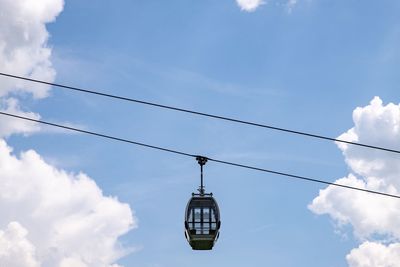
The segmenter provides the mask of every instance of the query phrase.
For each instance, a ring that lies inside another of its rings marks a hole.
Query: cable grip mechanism
[[[206,163],[208,159],[207,158],[207,157],[200,156],[196,156],[196,159],[199,165],[200,165],[201,173],[201,182],[200,186],[198,190],[201,196],[203,196],[205,195],[205,191],[203,181],[203,167]]]

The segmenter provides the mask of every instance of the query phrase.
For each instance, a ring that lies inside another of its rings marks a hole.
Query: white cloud
[[[390,104],[383,106],[382,100],[376,96],[367,107],[361,108],[359,107],[354,110],[353,115],[354,127],[339,137],[341,139],[396,149],[400,150],[400,105]],[[345,144],[338,144],[344,155],[346,162],[353,172],[364,177],[377,177],[386,183],[390,182],[400,189],[400,181],[399,177],[400,169],[400,157],[392,153],[373,150],[356,147]]]
[[[241,9],[242,10],[249,12],[255,11],[259,6],[265,3],[263,0],[236,0],[237,3]]]
[[[94,181],[84,174],[72,174],[55,168],[48,164],[35,152],[31,150],[23,153],[19,158],[11,153],[11,148],[6,145],[5,141],[0,140],[0,229],[3,229],[0,234],[0,266],[14,267],[21,266],[61,267],[68,266],[103,267],[117,266],[112,264],[127,252],[118,242],[118,238],[137,225],[129,205],[120,202],[117,198],[104,196]],[[29,262],[29,264],[24,264],[20,261]]]
[[[56,16],[63,10],[63,0],[37,0],[33,1],[23,0],[0,0],[0,8],[1,12],[0,21],[0,53],[0,71],[17,75],[27,76],[33,78],[53,81],[55,73],[50,61],[51,51],[47,44],[49,35],[44,24],[55,20]],[[0,77],[0,96],[5,96],[16,89],[19,91],[31,93],[36,98],[42,98],[48,96],[49,86],[29,83],[15,80],[10,78]]]
[[[40,267],[39,263],[35,260],[35,249],[33,245],[26,238],[27,234],[27,230],[22,227],[19,223],[15,222],[11,222],[7,225],[7,229],[4,231],[0,231],[0,260],[1,266],[14,267]]]
[[[13,134],[21,133],[23,134],[27,134],[36,132],[40,130],[40,126],[36,123],[32,122],[28,122],[23,120],[5,116],[0,114],[0,137],[7,137]],[[38,114],[31,112],[25,112],[20,109],[19,104],[17,99],[13,98],[9,98],[7,99],[0,99],[0,111],[17,115],[26,117],[37,120],[41,118]]]
[[[387,197],[374,195],[331,186],[321,190],[319,196],[313,200],[309,207],[315,214],[328,214],[341,226],[347,224],[351,224],[354,230],[354,234],[359,238],[363,240],[372,237],[377,234],[392,238],[400,238],[400,230],[398,226],[400,223],[400,204],[398,199],[392,199]],[[368,178],[367,181],[358,178],[352,174],[347,175],[349,176],[337,180],[335,183],[372,190],[396,194],[400,193],[392,186],[382,186],[382,182],[375,178]]]
[[[42,79],[51,82],[55,79],[55,72],[50,61],[51,49],[48,45],[49,34],[46,29],[46,23],[54,21],[56,17],[63,9],[64,0],[37,0],[33,1],[25,0],[0,0],[0,72],[8,73],[38,79]],[[50,86],[37,84],[0,76],[0,110],[32,118],[38,119],[40,115],[29,112],[25,112],[20,109],[16,93],[27,93],[36,99],[44,98],[49,95]],[[5,137],[15,133],[31,133],[39,130],[39,126],[29,122],[0,116],[0,137]],[[13,93],[13,97],[9,96]]]
[[[236,0],[236,2],[241,9],[242,10],[248,12],[252,12],[254,11],[262,5],[266,3],[268,1],[260,0]],[[298,2],[298,0],[285,0],[285,2],[283,5],[285,5],[289,13],[291,12],[294,7]],[[278,3],[276,4],[281,5],[283,4]]]
[[[352,250],[346,258],[348,263],[350,267],[400,267],[400,243],[391,244],[387,246],[383,244],[374,242],[364,242],[361,246],[357,248]]]
[[[309,206],[310,210],[317,214],[327,214],[337,222],[339,226],[349,224],[353,227],[355,236],[362,240],[374,240],[390,242],[395,242],[400,239],[400,202],[396,199],[343,189],[331,186],[322,190]],[[397,154],[338,143],[338,147],[342,150],[345,160],[351,171],[349,175],[336,181],[336,183],[399,195],[400,191],[400,158]],[[341,139],[396,149],[400,149],[400,105],[390,104],[384,106],[380,97],[375,97],[368,106],[355,108],[353,115],[354,127],[339,137]],[[364,252],[372,246],[379,246],[373,243],[366,243],[358,249],[352,251],[348,257],[350,266],[400,266],[391,264],[389,259],[383,264],[368,265],[363,263]],[[381,249],[383,245],[379,245]]]
[[[19,267],[121,267],[114,262],[130,251],[124,249],[117,239],[137,225],[129,205],[120,202],[117,198],[105,196],[93,180],[83,173],[73,174],[56,168],[45,162],[35,151],[31,150],[21,153],[20,157],[15,156],[2,138],[18,133],[27,134],[42,130],[38,124],[2,116],[0,118],[0,266]],[[48,45],[49,34],[46,28],[46,23],[52,22],[63,9],[64,0],[0,0],[0,71],[52,82],[56,76],[50,60],[52,50]],[[22,95],[40,99],[48,96],[50,87],[21,81],[0,76],[0,110],[6,112],[39,120],[41,115],[21,109],[18,98]]]

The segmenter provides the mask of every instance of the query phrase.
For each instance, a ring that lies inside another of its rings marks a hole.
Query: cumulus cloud
[[[136,227],[136,220],[128,204],[121,203],[117,198],[104,195],[93,179],[82,173],[74,174],[56,168],[47,163],[33,150],[26,151],[17,156],[13,154],[11,149],[2,138],[18,133],[29,134],[42,130],[37,124],[7,117],[0,116],[0,266],[19,267],[120,267],[115,262],[129,251],[118,242],[119,237]],[[51,64],[51,48],[48,44],[49,34],[46,28],[47,23],[54,21],[63,8],[64,0],[0,0],[0,71],[22,76],[53,82],[56,73]],[[21,106],[20,97],[44,98],[49,95],[50,87],[21,81],[0,76],[0,111],[6,112],[39,120],[41,115],[25,110]]]
[[[9,117],[1,117],[0,130],[0,137],[7,137],[13,134],[21,133],[24,134],[28,134],[36,132],[40,130],[40,126],[36,123],[31,123],[13,118]],[[22,111],[20,107],[17,99],[13,98],[4,99],[0,100],[0,107],[1,107],[0,111],[26,117],[37,120],[40,119],[40,115],[32,112],[28,112]]]
[[[377,96],[371,101],[370,105],[363,108],[358,107],[354,110],[353,115],[354,127],[339,137],[339,139],[342,139],[397,149],[400,149],[400,105],[390,104],[383,106],[382,100]],[[400,158],[391,153],[373,150],[367,150],[344,144],[338,144],[344,155],[346,162],[353,172],[364,177],[379,177],[381,181],[392,183],[398,188],[400,188],[400,180],[398,175],[400,172]]]
[[[35,249],[33,245],[26,239],[27,231],[26,229],[22,227],[19,223],[15,222],[10,222],[7,226],[5,231],[0,231],[0,263],[4,266],[36,267],[39,267],[39,263],[35,260]]]
[[[349,254],[347,258],[350,266],[398,266],[400,261],[393,265],[391,258],[383,255],[388,255],[394,250],[398,252],[396,243],[387,246],[367,241],[396,242],[400,240],[400,202],[395,199],[328,186],[328,187],[320,191],[319,196],[315,198],[309,206],[310,210],[317,214],[327,214],[337,222],[339,226],[349,224],[353,227],[355,236],[360,240],[366,242]],[[337,180],[336,183],[399,195],[400,191],[400,156],[396,154],[338,143],[338,147],[342,150],[346,162],[352,172],[347,176]],[[384,105],[380,97],[375,97],[368,106],[356,108],[353,113],[354,126],[338,138],[340,139],[396,149],[400,149],[400,105],[390,104]],[[372,248],[376,248],[375,261],[367,254]]]
[[[96,267],[115,267],[114,262],[127,253],[118,242],[118,238],[137,225],[129,206],[112,197],[105,196],[93,180],[83,173],[73,174],[55,168],[48,164],[35,152],[31,150],[24,152],[18,157],[12,154],[12,149],[6,145],[5,140],[0,140],[0,258],[0,266],[15,267],[23,266],[60,267],[73,266]]]
[[[50,59],[51,55],[51,49],[48,45],[49,34],[46,28],[46,23],[52,22],[63,9],[64,0],[37,0],[33,1],[21,0],[0,0],[0,8],[1,12],[0,19],[0,71],[3,72],[37,79],[41,79],[52,82],[55,77],[55,71],[52,66]],[[0,76],[0,110],[4,111],[37,119],[39,115],[29,112],[22,111],[19,107],[17,94],[28,94],[37,99],[43,98],[48,96],[50,88],[48,85],[35,84]],[[39,126],[25,121],[18,121],[0,116],[0,137],[8,136],[13,133],[29,133],[38,131]],[[10,98],[10,94],[14,96]]]
[[[0,44],[0,71],[28,77],[50,81],[54,80],[55,72],[50,62],[51,50],[47,43],[49,38],[49,34],[46,29],[45,24],[54,21],[56,17],[63,9],[63,0],[37,0],[33,1],[21,0],[0,0],[1,15],[0,18]],[[16,90],[32,94],[36,98],[42,98],[48,96],[49,86],[43,85],[36,85],[3,77],[0,77],[0,97],[4,96]]]
[[[237,3],[241,9],[242,10],[249,12],[255,11],[259,6],[265,3],[263,0],[236,0]]]
[[[350,253],[346,258],[348,263],[350,267],[400,267],[400,243],[391,244],[387,246],[383,244],[374,242],[364,242],[359,248],[353,249]]]

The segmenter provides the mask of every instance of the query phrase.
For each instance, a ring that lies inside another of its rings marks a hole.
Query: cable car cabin
[[[220,226],[220,216],[218,204],[211,194],[193,194],[187,205],[185,215],[185,236],[193,250],[211,250],[218,238]]]

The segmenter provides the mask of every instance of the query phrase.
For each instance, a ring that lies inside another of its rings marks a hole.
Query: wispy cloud
[[[286,3],[287,7],[289,13],[293,11],[292,10],[296,4],[297,4],[298,0],[288,0],[287,5]]]
[[[240,9],[246,12],[253,12],[257,10],[260,6],[268,3],[269,2],[274,2],[274,0],[265,1],[263,0],[236,0],[237,5],[241,8]],[[284,4],[285,5],[289,13],[292,12],[293,9],[296,4],[298,4],[298,0],[284,0],[287,2]],[[281,4],[281,3],[276,3],[279,5],[283,5]]]
[[[79,134],[79,132],[71,130],[60,128],[48,125],[41,125],[41,133],[45,133],[52,134],[56,133],[63,134]],[[68,127],[83,130],[89,130],[89,129],[86,125],[82,124],[75,123],[71,122],[60,122],[52,121],[52,123],[53,123]]]
[[[250,233],[258,233],[266,230],[267,229],[271,228],[275,225],[269,224],[262,224],[264,225],[260,225],[252,228],[250,227],[248,231]]]
[[[249,12],[253,12],[261,5],[266,3],[262,0],[236,0],[237,3],[241,9],[241,10]]]

